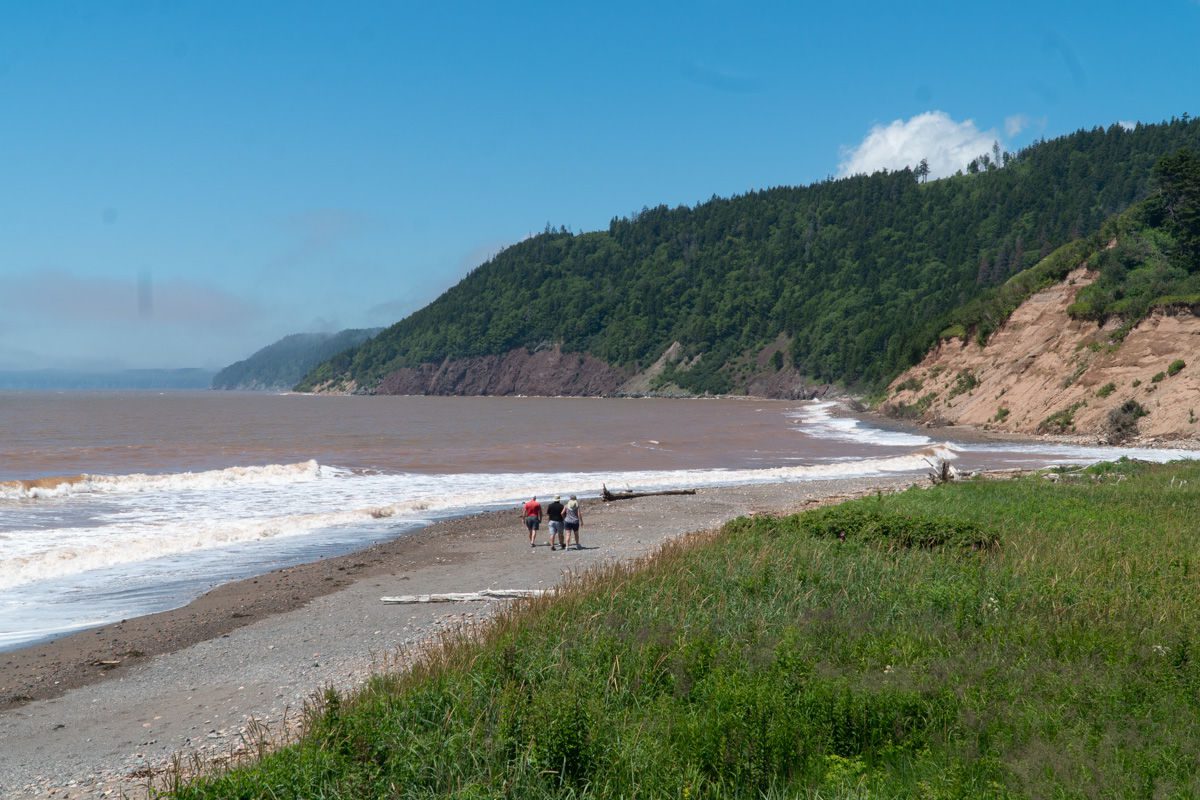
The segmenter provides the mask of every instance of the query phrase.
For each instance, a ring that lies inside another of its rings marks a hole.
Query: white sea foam
[[[918,447],[932,443],[930,438],[922,435],[899,431],[891,431],[872,427],[853,417],[847,416],[836,416],[832,411],[839,405],[833,401],[812,402],[789,415],[801,422],[801,430],[806,434],[815,438],[844,441],[877,446]]]
[[[207,471],[159,474],[97,475],[84,474],[79,476],[25,481],[12,481],[0,483],[0,500],[25,499],[48,499],[80,494],[99,493],[109,494],[169,490],[207,489],[245,484],[260,484],[277,485],[318,479],[322,474],[322,467],[314,460],[291,464],[275,464],[259,466],[240,466]],[[325,468],[326,475],[331,471]]]
[[[765,482],[802,481],[920,471],[934,455],[953,459],[954,453],[946,447],[930,446],[902,455],[813,465],[760,468],[598,473],[404,474],[360,473],[308,464],[272,468],[237,468],[206,473],[137,477],[92,482],[108,505],[96,513],[91,524],[72,527],[7,530],[8,538],[0,541],[0,590],[102,569],[213,549],[300,536],[332,528],[353,527],[378,530],[433,515],[452,514],[517,502],[519,498],[564,491],[585,496],[598,494],[602,483],[612,488],[644,488],[699,487]],[[49,505],[85,502],[90,494],[74,483],[72,491],[40,496]]]

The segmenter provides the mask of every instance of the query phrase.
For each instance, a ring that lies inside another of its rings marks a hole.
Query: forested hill
[[[565,352],[586,353],[630,374],[647,367],[678,341],[683,351],[658,379],[697,392],[742,392],[756,371],[790,369],[813,381],[876,388],[923,356],[952,311],[1068,241],[1097,231],[1102,222],[1149,193],[1155,161],[1185,146],[1200,150],[1200,121],[1185,119],[1165,123],[1083,131],[981,161],[968,173],[923,184],[912,170],[832,180],[801,188],[776,188],[689,207],[646,209],[634,218],[613,219],[607,231],[578,234],[550,231],[503,250],[429,305],[360,346],[317,367],[297,388],[352,385],[369,390],[398,368],[558,346]],[[779,348],[785,354],[765,361],[762,354]]]
[[[359,345],[377,333],[381,329],[349,329],[336,333],[310,333],[292,334],[259,350],[248,358],[225,367],[212,378],[211,386],[215,389],[281,390],[290,388],[315,366],[330,357]]]

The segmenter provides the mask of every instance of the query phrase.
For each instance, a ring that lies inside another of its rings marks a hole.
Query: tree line
[[[1097,233],[1105,221],[1151,195],[1166,175],[1154,165],[1184,147],[1200,150],[1200,122],[1184,118],[1129,130],[1117,125],[1078,132],[1001,156],[1002,165],[928,182],[913,168],[766,190],[674,208],[659,206],[612,220],[607,230],[575,234],[554,228],[502,251],[431,303],[362,345],[316,367],[298,389],[341,378],[369,388],[397,367],[556,345],[632,369],[648,367],[676,340],[684,346],[687,367],[670,371],[672,381],[695,392],[735,392],[742,388],[733,364],[783,336],[789,343],[785,361],[811,380],[868,389],[880,386],[920,358],[961,309],[995,293],[1011,278],[1072,241]],[[1191,207],[1180,201],[1169,212],[1185,218]]]

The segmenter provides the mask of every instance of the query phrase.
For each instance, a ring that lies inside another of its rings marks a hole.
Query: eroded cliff
[[[1200,439],[1200,318],[1188,312],[1152,314],[1129,332],[1121,342],[1112,341],[1118,321],[1104,325],[1071,319],[1066,310],[1079,290],[1097,277],[1082,267],[1069,274],[1066,280],[1029,297],[983,345],[961,339],[944,340],[919,364],[903,373],[889,387],[883,412],[932,423],[963,424],[1005,432],[1091,435],[1104,441]]]

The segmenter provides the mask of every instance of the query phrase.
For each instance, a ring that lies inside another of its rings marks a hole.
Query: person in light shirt
[[[563,514],[563,525],[566,532],[566,543],[563,548],[568,547],[573,537],[576,549],[582,549],[579,538],[579,533],[582,522],[581,507],[575,495],[571,495],[565,507]]]

